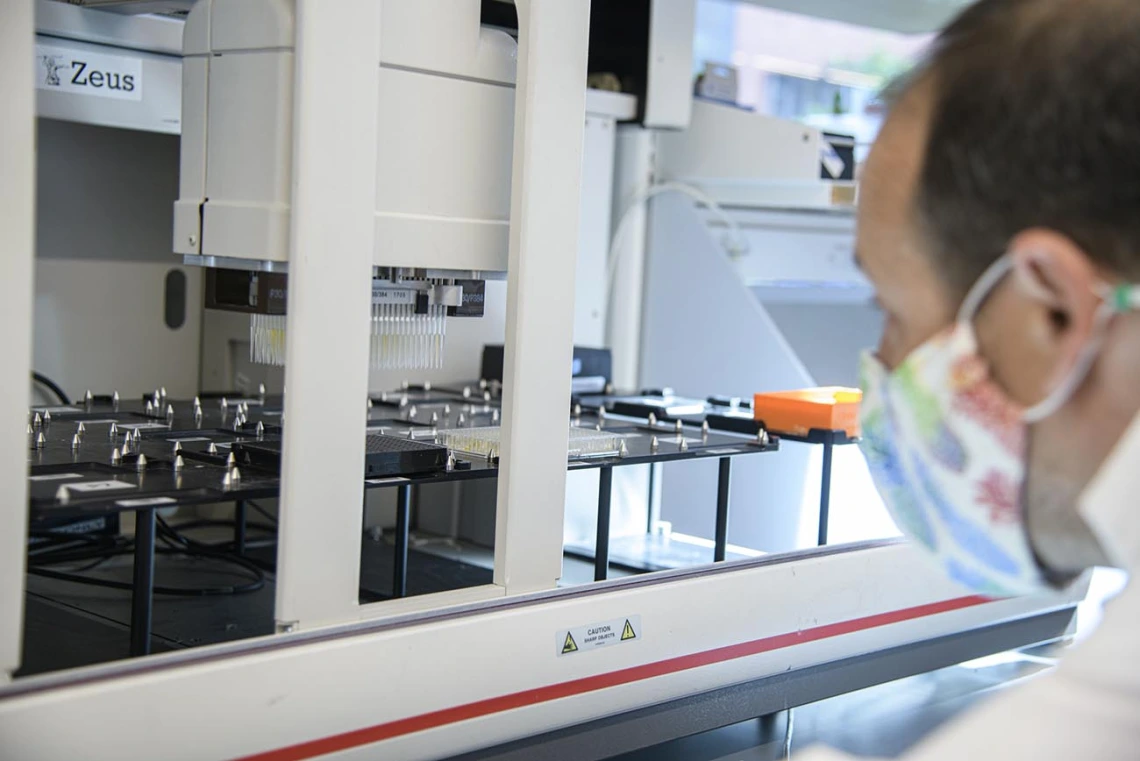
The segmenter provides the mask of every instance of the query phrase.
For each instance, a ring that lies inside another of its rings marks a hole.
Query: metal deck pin
[[[139,453],[136,463],[136,468],[138,471],[142,471],[146,469],[147,465],[147,459],[144,453]]]
[[[111,457],[111,464],[116,466],[121,464],[122,460],[121,452],[119,448],[115,447],[112,452]]]

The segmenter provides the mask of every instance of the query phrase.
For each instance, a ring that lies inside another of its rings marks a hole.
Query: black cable
[[[63,546],[29,551],[28,573],[68,582],[132,591],[134,584],[79,575],[81,571],[89,570],[115,556],[134,553],[133,542],[99,535],[69,534],[48,531],[35,533],[37,537]],[[203,558],[237,566],[251,575],[253,580],[243,584],[212,587],[174,587],[155,585],[154,594],[189,597],[217,596],[250,593],[263,589],[265,582],[265,573],[259,566],[243,558],[225,552],[212,545],[197,542],[181,535],[158,516],[158,534],[167,546],[155,548],[156,554]],[[42,566],[87,561],[88,566],[70,571],[57,571]],[[77,542],[90,547],[73,547]]]
[[[265,577],[261,569],[250,563],[246,563],[236,556],[223,556],[214,559],[240,566],[254,577],[252,581],[244,584],[213,587],[186,588],[155,585],[153,590],[155,594],[170,596],[191,597],[202,597],[231,595],[251,593],[263,589],[265,582]],[[74,573],[63,572],[37,567],[30,567],[27,573],[35,575],[69,582],[129,591],[133,591],[134,585],[129,582],[122,582],[79,575]],[[186,551],[176,551],[165,548],[156,548],[156,554],[167,554],[188,555]]]
[[[276,526],[279,522],[278,517],[268,512],[265,508],[261,506],[253,500],[247,500],[246,504],[250,506],[264,517],[272,522]]]
[[[33,381],[42,385],[49,389],[58,399],[61,404],[70,406],[71,402],[69,398],[59,385],[43,374],[33,371],[32,374]]]

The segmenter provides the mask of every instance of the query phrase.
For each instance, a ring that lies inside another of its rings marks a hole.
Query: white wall
[[[177,193],[178,137],[42,119],[38,123],[36,281],[35,286],[34,367],[60,384],[74,398],[88,390],[134,396],[164,385],[172,396],[192,396],[197,389],[202,297],[200,272],[183,266],[171,250],[172,206]],[[181,269],[187,277],[186,321],[173,331],[164,322],[165,277],[171,269]]]

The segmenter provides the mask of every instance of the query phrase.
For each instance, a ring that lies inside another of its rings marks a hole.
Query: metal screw
[[[191,247],[197,247],[197,236],[193,234],[188,235],[188,242]]]

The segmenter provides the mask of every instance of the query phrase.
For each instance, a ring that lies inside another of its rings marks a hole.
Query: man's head
[[[1140,282],[1140,50],[1140,4],[1132,0],[982,0],[964,12],[940,37],[926,63],[899,89],[890,116],[867,163],[861,193],[857,257],[876,289],[887,320],[879,356],[889,368],[953,321],[966,291],[994,261],[1009,252],[1015,269],[988,297],[974,322],[982,355],[990,364],[993,377],[1012,400],[1027,408],[1044,400],[1069,373],[1092,335],[1103,283]],[[1097,361],[1085,380],[1061,410],[1033,426],[1029,444],[1028,524],[1036,552],[1056,571],[1074,571],[1101,560],[1099,549],[1075,511],[1074,502],[1140,408],[1140,315],[1115,317]]]

